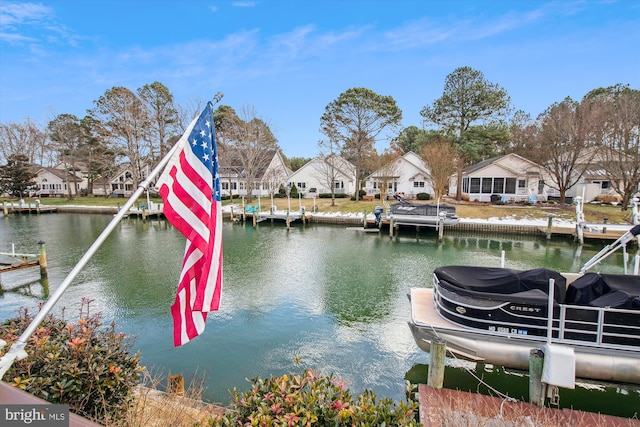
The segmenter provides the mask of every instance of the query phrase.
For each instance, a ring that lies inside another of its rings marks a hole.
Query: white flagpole
[[[144,181],[138,185],[138,188],[94,242],[63,281],[22,334],[18,340],[13,344],[5,355],[0,358],[0,381],[15,360],[20,360],[28,356],[24,348],[29,338],[35,331],[60,298],[77,275],[87,263],[144,191],[145,191],[154,178],[162,171],[178,148],[178,142],[172,148],[158,164]],[[220,91],[214,97],[215,103],[219,102],[223,95]],[[0,350],[7,343],[0,339]]]

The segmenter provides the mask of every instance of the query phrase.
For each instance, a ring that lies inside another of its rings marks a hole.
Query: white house
[[[299,194],[306,198],[310,198],[317,197],[321,194],[331,193],[333,188],[335,194],[341,194],[354,195],[356,190],[356,168],[352,163],[337,155],[332,155],[324,157],[320,156],[313,159],[291,174],[288,178],[288,182],[290,186],[295,185]]]
[[[46,167],[42,167],[37,170],[35,180],[37,184],[37,190],[36,195],[40,197],[62,197],[70,195],[75,196],[79,194],[83,184],[83,180],[74,174],[66,170],[62,169]]]
[[[292,172],[286,165],[279,151],[277,150],[268,150],[261,154],[270,159],[266,167],[261,168],[255,173],[252,191],[252,196],[269,196],[278,192],[279,188],[287,184],[287,181]],[[220,175],[222,195],[227,196],[231,195],[236,196],[247,196],[248,188],[244,168],[239,160],[236,156],[229,156],[220,161]],[[224,160],[228,164],[223,163]]]
[[[566,191],[565,197],[569,203],[575,196],[581,196],[586,203],[594,200],[600,196],[607,196],[622,199],[614,189],[616,177],[612,177],[602,166],[606,161],[601,151],[597,148],[589,148],[579,157],[574,167],[572,180],[575,181],[578,174],[582,174],[577,180],[576,184]],[[561,195],[552,177],[548,177],[546,181],[549,197],[557,198]]]
[[[430,175],[430,171],[426,163],[420,156],[413,152],[409,152],[397,158],[368,176],[365,181],[365,190],[368,196],[374,196],[381,193],[388,197],[394,194],[398,194],[408,199],[414,199],[418,193],[427,193],[433,196],[434,192],[431,182]]]
[[[462,193],[467,194],[470,201],[491,202],[492,198],[508,202],[541,200],[546,198],[545,186],[543,176],[543,168],[539,165],[516,154],[512,153],[505,155],[488,159],[463,169],[462,176]],[[449,194],[455,197],[457,186],[457,174],[453,174],[450,181]]]

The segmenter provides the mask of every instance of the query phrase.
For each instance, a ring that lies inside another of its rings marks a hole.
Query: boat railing
[[[554,334],[559,342],[572,343],[592,343],[598,346],[607,346],[612,348],[629,349],[637,350],[640,346],[640,325],[638,318],[640,314],[638,310],[621,309],[606,307],[598,307],[567,305],[561,305],[558,322],[558,326],[553,328]],[[554,325],[556,319],[554,315]]]
[[[616,308],[558,304],[554,308],[553,319],[551,329],[551,342],[559,344],[575,344],[629,350],[637,350],[640,346],[640,309],[620,309]],[[547,316],[535,317],[527,315],[525,311],[517,317],[519,321],[502,322],[491,319],[483,319],[471,317],[462,310],[458,311],[450,310],[442,304],[439,298],[435,298],[437,310],[447,319],[461,325],[474,324],[476,328],[483,329],[493,333],[522,337],[523,335],[543,339],[548,335]],[[440,297],[453,302],[447,292],[436,283],[433,288]]]

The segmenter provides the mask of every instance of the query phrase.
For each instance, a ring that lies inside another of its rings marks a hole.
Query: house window
[[[545,185],[544,180],[540,180],[542,179],[538,180],[538,193],[542,194],[544,191],[544,187]]]
[[[491,193],[492,189],[492,178],[482,178],[481,191],[483,193]]]
[[[469,193],[480,193],[480,178],[470,178],[470,186]]]
[[[306,189],[306,182],[299,182],[297,183],[297,187],[300,191],[302,189]]]
[[[493,193],[497,193],[499,194],[504,192],[504,182],[505,182],[504,178],[494,178],[493,183]]]
[[[239,185],[239,189],[241,190],[245,190],[245,184],[244,182],[240,182]]]
[[[506,178],[506,182],[505,193],[510,194],[515,194],[516,192],[516,178]]]
[[[469,178],[463,178],[462,185],[462,192],[465,193],[469,193]]]
[[[334,187],[336,190],[343,189],[344,187],[344,182],[342,181],[335,181],[334,186]]]
[[[422,181],[414,181],[413,186],[415,188],[423,188],[425,187],[425,183]]]
[[[229,183],[227,182],[222,182],[221,184],[222,190],[228,191],[229,189]]]
[[[519,179],[518,182],[518,187],[519,189],[523,189],[526,188],[526,181],[523,179]]]

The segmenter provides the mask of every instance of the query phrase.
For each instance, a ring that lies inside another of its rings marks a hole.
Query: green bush
[[[377,401],[376,396],[368,389],[354,400],[342,379],[338,379],[333,376],[321,376],[309,368],[301,375],[271,377],[265,380],[258,377],[252,380],[253,385],[250,391],[242,393],[233,390],[230,410],[209,421],[209,426],[237,426],[241,425],[278,426],[420,426],[416,419],[418,412],[418,405],[415,401],[401,402],[396,406],[389,398]]]
[[[333,194],[329,193],[320,193],[318,197],[321,198],[331,198]],[[350,196],[345,193],[336,193],[335,196],[335,198],[347,198]]]
[[[298,196],[298,190],[296,185],[294,184],[293,183],[290,189],[290,193],[289,193],[291,198],[297,198]]]
[[[429,200],[431,199],[431,195],[429,193],[423,192],[419,192],[421,193],[417,193],[416,198],[419,200]]]
[[[74,325],[48,314],[24,346],[29,357],[15,361],[4,377],[7,382],[53,404],[68,404],[72,412],[99,422],[111,422],[122,418],[131,402],[143,368],[139,364],[139,354],[130,354],[130,342],[123,333],[116,332],[113,322],[108,328],[102,328],[101,314],[90,315],[90,300],[83,298],[79,321]],[[15,342],[34,318],[26,309],[21,309],[17,318],[7,320],[0,325],[0,334],[8,343],[5,349]]]

